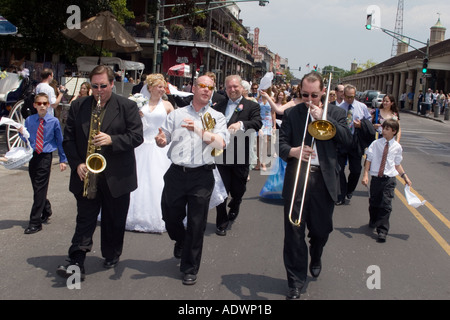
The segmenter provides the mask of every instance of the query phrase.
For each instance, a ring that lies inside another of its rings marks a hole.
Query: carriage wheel
[[[7,146],[9,151],[12,147],[26,147],[26,143],[20,138],[18,130],[14,127],[9,125],[7,125],[6,132]],[[22,106],[24,105],[24,100],[21,100],[15,103],[9,114],[9,118],[19,123],[23,124],[25,123],[25,119],[23,117],[21,113]]]

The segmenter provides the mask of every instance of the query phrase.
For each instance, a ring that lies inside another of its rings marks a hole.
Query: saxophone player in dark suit
[[[130,192],[137,188],[136,166],[134,152],[134,148],[140,145],[143,141],[143,128],[136,103],[112,92],[114,84],[114,74],[111,68],[101,65],[94,68],[89,76],[94,95],[81,99],[77,99],[72,103],[65,128],[63,145],[71,170],[69,189],[75,196],[78,210],[76,227],[69,250],[69,264],[65,266],[58,266],[57,273],[66,277],[72,274],[67,268],[72,265],[80,267],[82,280],[84,276],[84,262],[86,255],[91,249],[93,243],[92,239],[97,223],[97,217],[101,209],[101,249],[104,259],[104,268],[111,268],[116,265],[122,252],[126,218],[129,204]],[[89,143],[100,149],[99,153],[106,159],[106,166],[101,173],[96,174],[96,193],[91,196],[84,197],[85,186],[84,181],[88,172],[86,161]],[[99,130],[92,135],[91,120],[95,108],[101,109],[98,122]]]
[[[243,90],[241,77],[237,75],[230,75],[225,80],[225,87],[228,99],[213,105],[214,109],[224,114],[227,120],[227,127],[230,132],[230,142],[223,154],[216,158],[216,163],[226,189],[231,199],[228,205],[230,209],[227,214],[227,202],[228,198],[216,208],[217,213],[216,222],[216,235],[226,236],[226,230],[230,221],[234,221],[239,213],[240,204],[246,189],[247,178],[249,173],[249,154],[251,145],[252,133],[254,136],[262,126],[260,111],[260,107],[258,103],[245,99],[242,95]]]
[[[285,233],[283,255],[286,270],[289,289],[287,299],[298,299],[307,277],[308,263],[308,250],[305,238],[305,225],[309,231],[308,235],[310,244],[309,253],[311,257],[309,268],[311,275],[315,278],[319,276],[322,267],[321,258],[324,247],[333,228],[332,217],[339,190],[339,167],[337,153],[337,145],[349,145],[351,141],[351,134],[346,124],[346,112],[338,107],[330,104],[327,111],[327,120],[331,122],[336,129],[336,134],[331,140],[315,140],[314,147],[311,148],[312,136],[306,132],[302,156],[302,162],[292,214],[295,218],[299,216],[308,158],[312,158],[300,226],[293,225],[289,218],[289,213],[305,127],[310,121],[322,119],[324,109],[321,99],[326,94],[322,77],[316,71],[303,76],[300,92],[303,102],[285,111],[280,131],[280,137],[279,141],[281,158],[287,162],[283,189]],[[310,108],[310,119],[306,119]]]

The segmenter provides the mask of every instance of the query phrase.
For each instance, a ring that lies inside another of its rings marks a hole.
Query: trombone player
[[[303,77],[300,85],[301,103],[285,111],[280,131],[279,145],[281,158],[287,162],[283,189],[284,207],[284,220],[285,232],[283,256],[287,276],[289,291],[286,299],[298,299],[307,277],[308,263],[308,250],[305,238],[305,226],[309,231],[308,235],[310,244],[309,253],[311,260],[309,267],[310,273],[315,279],[319,276],[322,267],[321,258],[324,247],[333,228],[332,217],[334,206],[339,190],[339,165],[337,159],[337,144],[349,145],[351,141],[351,134],[346,124],[346,115],[345,111],[333,105],[328,105],[325,109],[322,100],[326,92],[322,77],[317,72],[311,72]],[[333,137],[314,139],[305,127],[308,122],[326,119],[334,128],[335,133]],[[298,226],[291,222],[290,213],[301,218]],[[296,192],[293,192],[295,182],[296,176],[298,180]],[[302,195],[305,188],[305,193],[302,205]],[[324,109],[328,110],[324,117]],[[301,156],[301,164],[297,163]]]

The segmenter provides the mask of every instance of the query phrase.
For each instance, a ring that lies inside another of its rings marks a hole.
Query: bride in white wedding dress
[[[138,183],[138,188],[130,194],[130,202],[126,224],[126,230],[132,231],[156,233],[162,233],[166,231],[161,211],[161,195],[164,184],[163,177],[171,163],[167,156],[167,151],[168,145],[164,148],[159,148],[154,141],[159,129],[167,116],[174,109],[171,103],[162,99],[165,92],[166,82],[162,74],[152,74],[147,77],[142,93],[149,98],[149,102],[140,109],[143,125],[144,141],[140,146],[135,149]]]

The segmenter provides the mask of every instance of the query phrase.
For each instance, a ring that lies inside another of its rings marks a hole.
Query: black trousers
[[[249,165],[244,164],[242,165],[218,165],[217,167],[220,173],[223,182],[227,192],[231,198],[231,200],[228,205],[230,211],[238,214],[243,195],[245,194],[248,174],[249,174]],[[229,223],[227,209],[226,210],[227,205],[228,197],[225,201],[216,207],[217,216],[216,217],[216,227],[226,229]]]
[[[292,225],[289,219],[289,212],[291,201],[291,197],[285,199],[284,210],[284,219],[285,233],[283,253],[284,263],[287,275],[288,285],[291,288],[301,288],[306,282],[308,266],[308,250],[305,238],[305,228],[308,227],[308,234],[310,246],[309,252],[312,262],[316,262],[321,258],[324,247],[328,240],[329,235],[333,229],[332,217],[334,209],[334,202],[328,192],[321,172],[310,172],[302,215],[302,221],[299,227]],[[293,221],[298,215],[301,204],[304,177],[302,173],[299,178],[299,182],[292,215]]]
[[[41,215],[51,215],[51,205],[47,197],[48,188],[51,170],[52,158],[52,153],[39,153],[34,152],[32,158],[29,163],[29,175],[33,190],[33,203],[30,215],[29,227],[37,227],[41,226]]]
[[[109,260],[117,258],[122,254],[126,220],[127,216],[130,199],[130,194],[128,193],[117,198],[112,197],[106,182],[104,178],[100,175],[98,182],[98,189],[96,198],[92,199],[85,198],[81,193],[76,195],[77,205],[77,210],[76,227],[71,246],[69,249],[69,257],[74,261],[83,264],[87,252],[90,252],[93,244],[93,236],[97,223],[97,217],[101,211],[101,251],[104,258]]]
[[[346,195],[353,193],[356,188],[358,184],[362,169],[361,161],[362,155],[357,152],[355,149],[346,153],[338,154],[338,162],[341,169],[340,172],[340,193],[338,197],[338,201],[344,200]],[[347,180],[345,173],[345,168],[348,162],[349,169],[349,174]]]
[[[396,185],[396,177],[381,177],[381,178],[372,176],[370,186],[369,211],[370,223],[375,225],[378,233],[382,233],[387,234],[390,226],[389,221],[390,215],[392,211],[392,201],[394,197]]]
[[[206,228],[210,199],[214,186],[214,177],[211,166],[207,168],[202,167],[191,170],[185,171],[180,167],[171,165],[164,176],[164,185],[161,202],[162,215],[166,225],[166,229],[170,238],[180,243],[183,247],[180,266],[180,271],[186,273],[197,274],[200,266],[203,244],[204,233]],[[184,227],[183,221],[187,214],[187,228]]]

